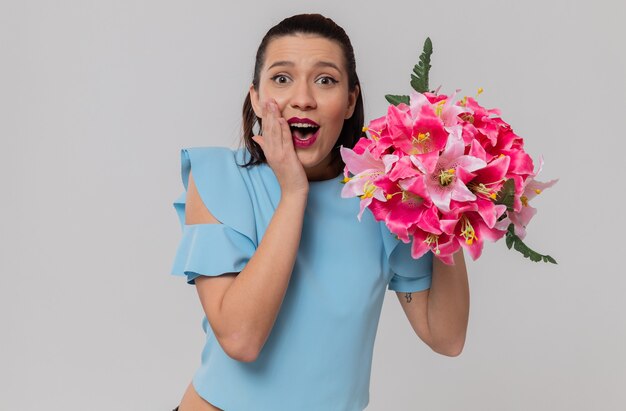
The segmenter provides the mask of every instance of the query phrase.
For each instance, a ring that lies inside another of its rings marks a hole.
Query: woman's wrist
[[[306,204],[308,197],[308,189],[306,190],[301,190],[281,193],[281,197],[280,202],[284,201],[290,203],[296,203],[294,204],[302,203]]]

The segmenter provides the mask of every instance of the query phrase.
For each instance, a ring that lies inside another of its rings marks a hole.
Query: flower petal
[[[472,201],[476,199],[475,194],[470,191],[459,179],[455,179],[455,180],[452,184],[451,195],[451,199],[458,201]]]
[[[382,161],[373,157],[370,152],[366,150],[360,155],[349,149],[342,146],[340,150],[341,157],[351,173],[357,175],[369,170],[384,170],[384,165]]]

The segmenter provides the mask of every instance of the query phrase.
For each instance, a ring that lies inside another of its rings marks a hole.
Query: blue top
[[[199,395],[214,405],[227,411],[362,411],[368,403],[372,353],[385,290],[413,292],[430,288],[433,255],[429,252],[416,261],[410,255],[410,245],[399,240],[366,209],[358,222],[359,198],[341,198],[342,178],[342,174],[332,179],[310,183],[300,243],[294,267],[284,299],[272,330],[255,362],[242,362],[232,359],[222,350],[205,316],[201,322],[207,339],[192,383]],[[280,199],[280,185],[267,163],[247,168],[238,167],[251,157],[245,148],[234,150],[222,147],[198,147],[181,150],[182,178],[185,192],[173,203],[183,229],[171,274],[186,277],[187,284],[195,284],[194,279],[201,275],[215,276],[230,272],[240,272],[254,253],[261,240]],[[222,224],[185,224],[185,199],[191,167],[200,197],[209,210]]]

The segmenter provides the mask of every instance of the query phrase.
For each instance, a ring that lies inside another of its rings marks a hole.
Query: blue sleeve
[[[175,256],[171,274],[177,276],[185,276],[188,284],[195,284],[195,278],[201,275],[215,276],[227,273],[238,273],[243,269],[257,248],[256,228],[252,203],[242,172],[235,159],[235,153],[226,147],[199,147],[181,150],[181,174],[185,191],[173,202],[182,230],[182,236]],[[196,187],[203,202],[211,214],[222,224],[185,224],[185,205],[189,174],[192,168]]]
[[[428,252],[418,259],[414,259],[411,255],[411,243],[405,243],[400,240],[392,233],[388,229],[385,224],[381,220],[380,225],[387,264],[392,274],[390,281],[388,284],[388,290],[403,292],[415,292],[424,290],[430,288],[432,277],[432,263],[433,257],[432,252]]]

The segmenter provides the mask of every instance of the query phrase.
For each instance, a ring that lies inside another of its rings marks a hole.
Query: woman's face
[[[358,86],[350,93],[348,85],[348,75],[341,47],[335,42],[322,37],[310,35],[289,35],[274,39],[267,45],[264,64],[260,71],[258,90],[251,86],[250,91],[251,101],[256,115],[262,118],[264,104],[271,99],[276,101],[282,117],[286,119],[290,125],[295,150],[310,180],[321,180],[333,177],[331,167],[331,151],[337,141],[345,120],[352,116],[359,91]],[[312,128],[303,123],[313,124]]]

